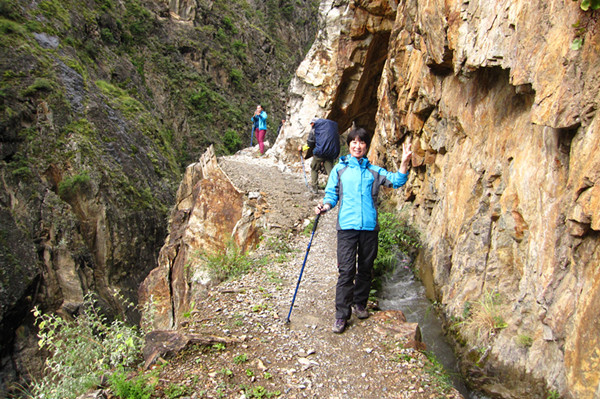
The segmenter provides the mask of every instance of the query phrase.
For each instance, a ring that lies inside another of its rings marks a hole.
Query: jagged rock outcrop
[[[375,131],[369,155],[372,162],[397,170],[403,140],[412,140],[414,155],[409,185],[396,195],[422,233],[424,247],[415,263],[431,297],[440,304],[449,326],[458,320],[457,349],[463,351],[467,374],[484,390],[503,397],[541,397],[551,390],[567,398],[594,398],[600,395],[598,356],[600,349],[600,325],[594,315],[600,302],[599,192],[600,177],[599,132],[597,88],[600,77],[600,40],[595,13],[581,11],[578,2],[482,1],[347,1],[322,4],[325,27],[294,78],[292,98],[289,103],[290,121],[272,151],[282,158],[292,160],[293,152],[309,130],[302,130],[313,115],[330,117],[346,128],[352,120]],[[468,335],[469,325],[476,323],[474,310],[491,298],[496,324],[484,326],[478,334]],[[570,43],[579,35],[585,41],[581,50],[571,50]],[[363,90],[367,81],[377,88],[375,99]]]
[[[231,239],[243,253],[259,242],[263,201],[258,193],[246,194],[237,189],[218,165],[212,145],[198,162],[188,166],[177,193],[176,202],[169,221],[169,234],[159,254],[158,265],[148,276],[141,285],[139,291],[139,303],[145,309],[143,321],[154,329],[162,330],[178,328],[186,313],[194,310],[193,305],[216,280],[208,265],[208,257],[217,253],[224,253]]]

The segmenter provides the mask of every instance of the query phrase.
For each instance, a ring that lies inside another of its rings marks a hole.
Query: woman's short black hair
[[[363,128],[353,128],[349,133],[347,137],[347,145],[356,138],[360,138],[359,139],[367,144],[367,149],[370,145],[371,141],[371,134],[368,132]]]

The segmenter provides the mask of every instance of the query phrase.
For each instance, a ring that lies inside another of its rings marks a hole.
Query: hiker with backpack
[[[330,173],[323,202],[315,207],[315,213],[319,215],[328,211],[339,203],[337,230],[337,256],[339,277],[336,285],[335,308],[335,321],[332,331],[341,334],[345,329],[353,311],[360,320],[370,317],[366,308],[371,285],[374,261],[378,250],[378,234],[377,197],[381,186],[399,188],[407,182],[409,164],[412,154],[410,143],[404,143],[399,171],[395,173],[389,172],[383,168],[370,164],[366,156],[372,137],[364,128],[355,128],[348,134],[347,141],[349,154],[342,157]]]
[[[267,114],[261,104],[259,104],[256,109],[252,118],[251,119],[253,122],[253,131],[258,141],[261,154],[264,154],[264,140],[266,135],[267,125],[266,121],[267,119]]]
[[[326,119],[315,118],[310,121],[311,129],[307,140],[308,154],[312,154],[313,159],[311,163],[311,189],[314,194],[318,194],[318,174],[323,164],[327,175],[330,175],[332,169],[335,161],[339,155],[340,151],[340,142],[337,122]],[[298,151],[303,151],[301,146]]]

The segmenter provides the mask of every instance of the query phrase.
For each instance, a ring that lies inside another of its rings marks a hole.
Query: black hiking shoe
[[[360,305],[354,305],[354,311],[356,315],[359,319],[366,319],[369,317],[369,313],[367,309],[364,306]]]
[[[344,332],[345,328],[346,328],[347,322],[345,319],[336,319],[336,320],[332,329],[333,332],[339,334],[343,332]]]

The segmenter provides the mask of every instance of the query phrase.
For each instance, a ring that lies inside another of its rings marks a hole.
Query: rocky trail
[[[339,335],[332,333],[335,285],[337,277],[336,262],[335,211],[322,216],[312,242],[290,322],[285,322],[311,234],[299,234],[314,217],[313,207],[321,197],[313,196],[305,185],[299,162],[294,171],[278,165],[269,157],[258,157],[249,149],[233,156],[219,159],[219,164],[240,190],[260,193],[268,203],[268,229],[259,248],[251,255],[253,266],[250,272],[212,288],[201,303],[197,303],[183,329],[186,334],[213,337],[201,344],[190,345],[174,356],[158,363],[159,378],[155,397],[231,398],[462,398],[420,350],[407,331],[415,330],[413,324],[400,322],[401,312],[376,311],[371,303],[371,318],[360,320],[353,316],[346,331]]]

